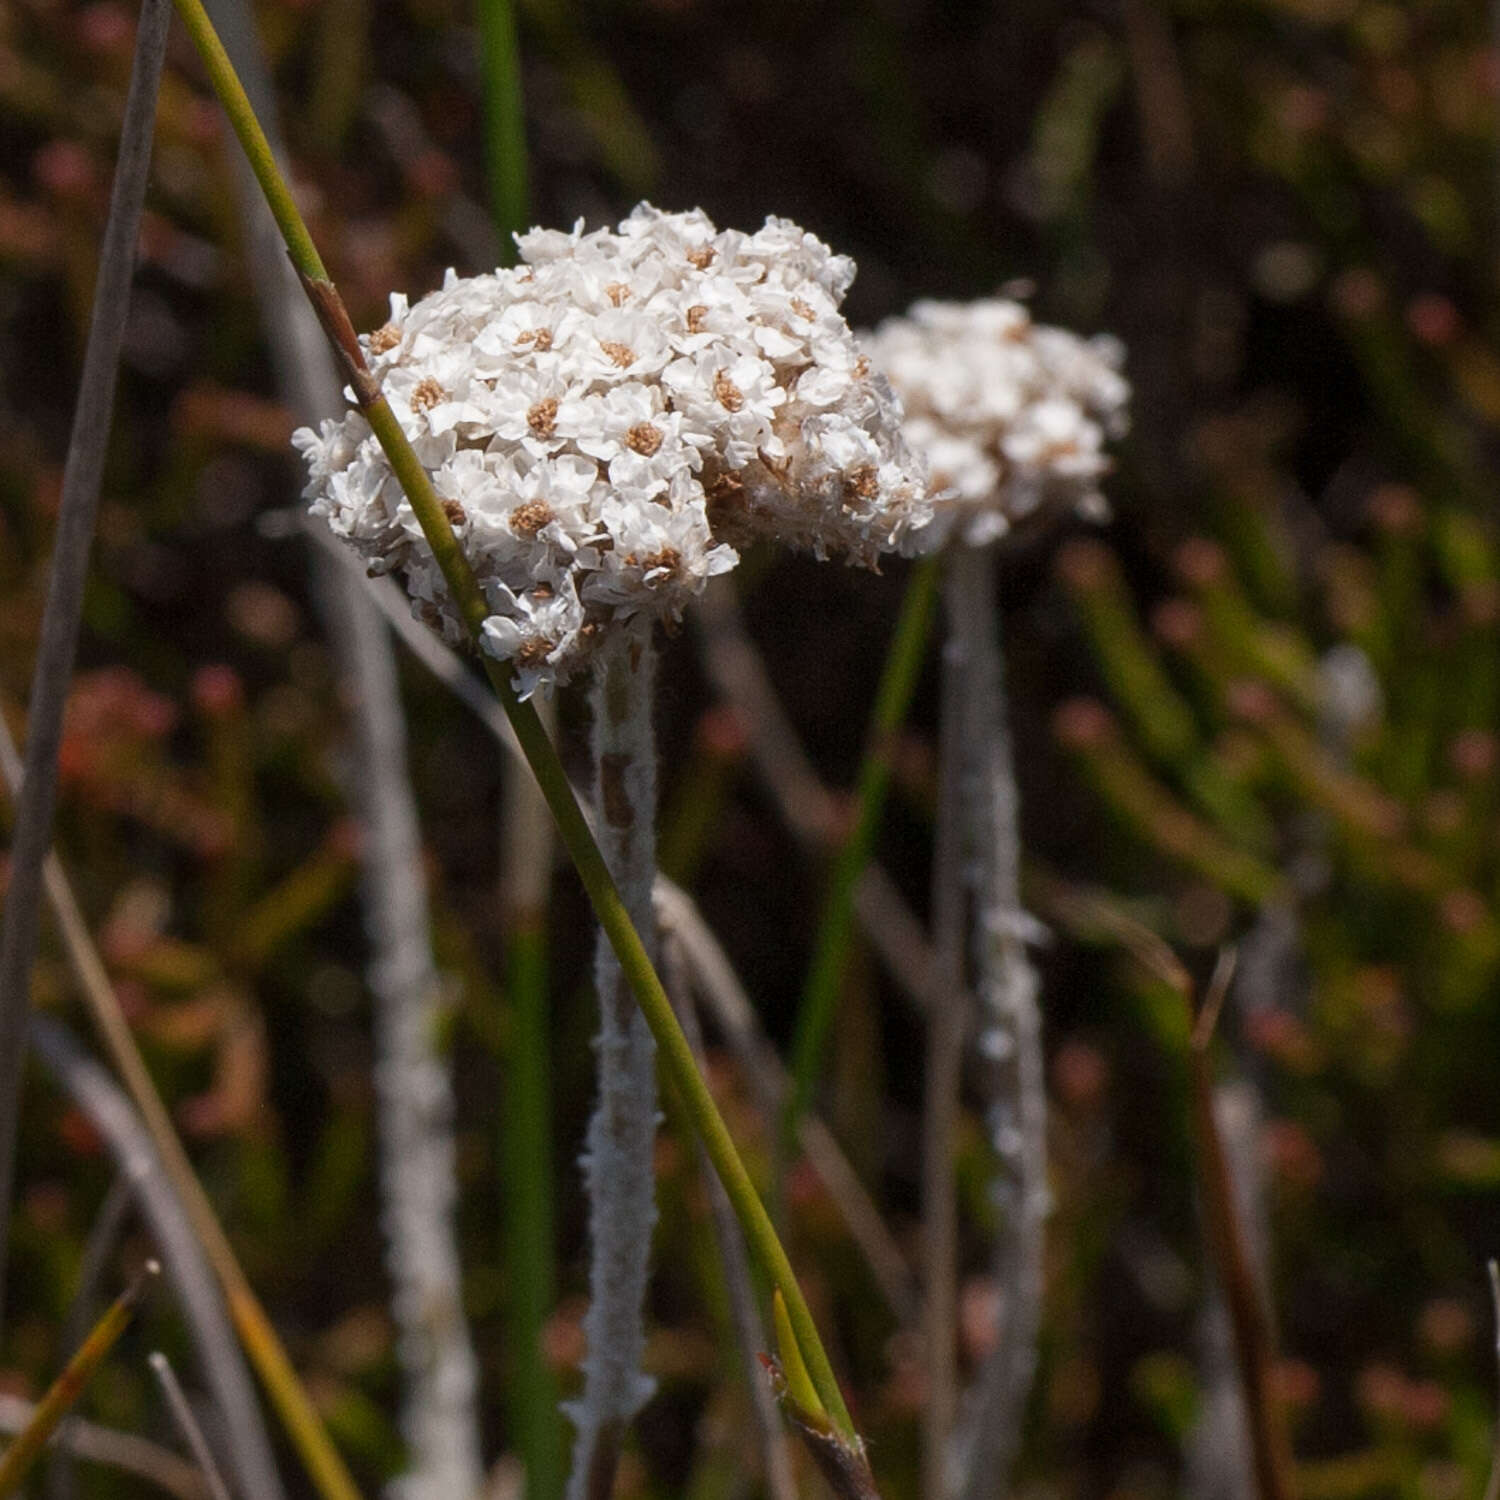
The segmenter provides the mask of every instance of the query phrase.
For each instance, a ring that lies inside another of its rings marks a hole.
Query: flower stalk
[[[584,1163],[592,1239],[591,1302],[583,1324],[588,1346],[583,1394],[568,1409],[578,1433],[568,1491],[569,1500],[608,1497],[625,1429],[653,1392],[654,1384],[641,1370],[645,1344],[644,1315],[652,1229],[655,1223],[654,1142],[658,1119],[653,1038],[606,936],[599,934],[594,978],[601,1022],[595,1042],[599,1095],[588,1130]],[[656,931],[651,892],[655,873],[656,756],[652,718],[656,655],[648,628],[615,633],[601,649],[593,686],[595,793],[601,847],[635,930],[648,936]]]
[[[726,1189],[756,1259],[786,1298],[789,1318],[812,1379],[838,1430],[853,1444],[860,1443],[834,1373],[789,1260],[692,1055],[663,988],[535,709],[516,696],[505,665],[481,652],[481,661],[542,791],[597,916],[659,1047],[663,1066],[681,1092],[686,1111]],[[259,126],[199,0],[176,0],[176,6],[203,58],[212,83],[272,208],[295,265],[363,412],[401,484],[471,638],[479,644],[488,611],[480,588],[428,477],[367,366],[348,317],[275,164]]]
[[[1000,1169],[994,1188],[1001,1226],[993,1257],[1004,1309],[998,1339],[971,1392],[962,1429],[958,1468],[964,1500],[986,1500],[1002,1490],[1020,1442],[1026,1402],[1032,1382],[1041,1317],[1045,1223],[1048,1207],[1045,1079],[1037,975],[1024,946],[1029,922],[1020,905],[1019,805],[1006,711],[992,547],[957,546],[950,549],[946,597],[954,648],[945,656],[945,669],[962,674],[961,795],[968,808],[962,822],[972,843],[976,987],[980,1011],[978,1050],[986,1075],[986,1126]]]

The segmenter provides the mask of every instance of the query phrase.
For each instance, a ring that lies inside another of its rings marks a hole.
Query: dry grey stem
[[[963,787],[975,874],[975,959],[980,1019],[979,1051],[985,1074],[987,1130],[1001,1167],[994,1187],[1001,1223],[994,1261],[1002,1308],[998,1342],[966,1399],[957,1446],[958,1492],[967,1500],[985,1500],[1005,1493],[1019,1441],[1034,1371],[1041,1314],[1045,1220],[1048,1206],[1045,1084],[1037,976],[1025,949],[1026,920],[1020,904],[1020,841],[1017,790],[1006,714],[993,555],[987,550],[959,546],[951,550],[947,597],[950,626],[967,680]]]
[[[38,937],[43,865],[51,840],[64,709],[77,649],[85,583],[109,433],[151,149],[155,105],[171,12],[169,0],[143,0],[136,46],[80,384],[64,471],[52,567],[29,706],[23,791],[19,794],[0,940],[0,1305],[3,1309],[4,1273],[14,1181],[16,1136],[31,975]]]
[[[319,571],[320,591],[354,724],[355,752],[349,775],[351,797],[365,831],[362,852],[364,910],[371,946],[369,981],[376,1003],[382,1208],[403,1381],[401,1423],[411,1456],[400,1486],[410,1497],[476,1494],[482,1479],[477,1402],[478,1368],[463,1310],[454,1213],[457,1195],[452,1132],[453,1098],[446,1057],[436,1047],[444,1001],[431,947],[420,832],[407,772],[405,733],[392,647],[362,575],[323,554]],[[344,401],[326,341],[286,259],[274,224],[248,171],[237,156],[240,210],[247,220],[251,270],[279,386],[301,422],[341,413]],[[231,56],[279,153],[274,128],[274,98],[251,17],[243,0],[214,0],[212,7]]]
[[[224,1457],[242,1495],[278,1500],[283,1494],[252,1384],[227,1316],[217,1282],[144,1127],[122,1090],[59,1022],[38,1015],[31,1022],[31,1043],[42,1064],[103,1138],[122,1176],[130,1185],[180,1303],[208,1385],[223,1420]]]
[[[590,1207],[592,1252],[589,1308],[583,1325],[588,1344],[583,1395],[567,1408],[577,1430],[568,1500],[608,1495],[623,1430],[649,1398],[654,1385],[643,1372],[645,1295],[655,1210],[653,1157],[657,1117],[654,1039],[602,931],[597,939],[595,976],[601,1026],[595,1043],[599,1094],[589,1126],[583,1164]],[[653,723],[655,653],[645,631],[616,631],[602,647],[593,685],[596,831],[602,851],[633,924],[654,956],[654,912],[656,768]]]

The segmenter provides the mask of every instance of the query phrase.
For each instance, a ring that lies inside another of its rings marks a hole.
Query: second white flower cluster
[[[612,629],[674,620],[711,577],[736,565],[738,548],[759,537],[872,566],[883,551],[926,552],[953,537],[982,545],[1043,504],[1090,502],[1107,465],[1103,440],[1123,430],[1127,395],[1117,344],[1036,325],[1016,302],[918,303],[910,319],[892,319],[860,345],[839,310],[855,266],[794,224],[772,218],[755,234],[718,230],[701,211],[669,215],[643,203],[615,230],[534,231],[518,238],[521,266],[471,278],[455,277],[414,305],[393,295],[389,323],[361,340],[372,369],[433,484],[486,596],[485,649],[513,665],[522,695],[570,678]],[[401,571],[418,612],[456,644],[466,635],[418,522],[364,416],[354,411],[293,438],[308,463],[311,507],[362,554],[372,572]]]

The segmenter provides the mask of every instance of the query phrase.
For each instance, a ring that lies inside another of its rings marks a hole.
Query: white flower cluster
[[[735,546],[763,536],[872,565],[880,551],[913,546],[912,536],[933,515],[924,471],[901,440],[899,407],[860,349],[838,309],[855,266],[790,222],[772,218],[755,234],[718,230],[703,213],[667,214],[642,203],[615,231],[535,231],[517,238],[523,265],[468,279],[449,274],[443,287],[412,305],[395,295],[388,324],[362,339],[368,361],[447,511],[489,602],[485,648],[514,664],[522,693],[568,679],[616,621],[675,618],[710,577],[736,564]],[[309,466],[312,507],[378,571],[403,569],[416,609],[454,641],[465,634],[415,516],[363,416],[355,412],[294,437]]]
[[[1065,330],[1034,323],[1025,307],[1010,300],[988,299],[966,304],[919,301],[906,318],[891,318],[864,339],[864,348],[889,379],[906,412],[904,435],[932,466],[934,487],[943,491],[926,541],[939,546],[955,533],[972,546],[991,541],[1043,507],[1105,508],[1097,483],[1111,465],[1103,443],[1125,432],[1130,388],[1120,373],[1124,348],[1110,335],[1085,340]]]

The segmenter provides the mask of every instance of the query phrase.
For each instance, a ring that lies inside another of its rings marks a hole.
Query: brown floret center
[[[666,547],[640,561],[642,568],[648,572],[663,568],[669,575],[674,575],[680,570],[682,559],[680,550],[670,547]]]
[[[556,397],[546,397],[529,408],[526,419],[529,429],[539,438],[550,438],[554,435],[559,402]]]
[[[663,440],[663,434],[661,430],[649,422],[641,422],[631,427],[626,434],[625,441],[627,446],[637,453],[647,457],[653,456],[660,448]]]
[[[539,636],[523,641],[515,653],[514,660],[523,668],[539,668],[545,665],[550,654],[554,648],[553,642]]]
[[[600,347],[609,359],[617,366],[623,369],[633,363],[636,357],[634,351],[626,344],[615,341],[600,341]]]
[[[523,503],[512,512],[509,521],[512,532],[518,535],[533,537],[555,517],[546,502],[534,500]]]
[[[371,333],[368,337],[368,346],[371,353],[378,354],[386,352],[398,345],[402,335],[394,323],[389,322]]]
[[[410,399],[411,409],[415,412],[428,410],[446,399],[447,393],[433,377],[424,377],[413,390]]]
[[[715,374],[712,390],[715,397],[724,408],[731,413],[737,412],[742,408],[744,399],[743,394],[722,369]]]

